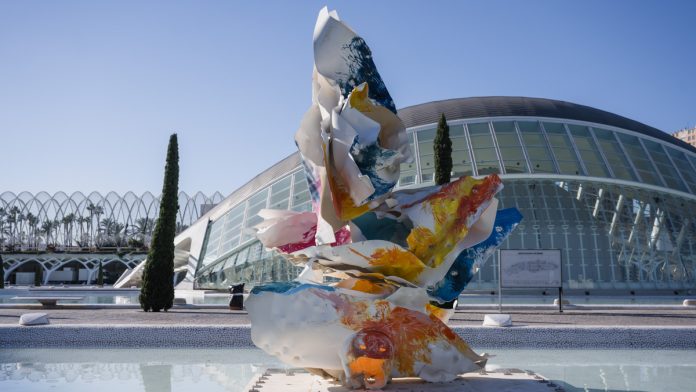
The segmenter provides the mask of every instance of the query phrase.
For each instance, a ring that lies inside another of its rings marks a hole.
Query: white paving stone
[[[19,324],[23,326],[27,326],[42,325],[49,324],[49,316],[45,313],[27,313],[20,316]]]
[[[483,326],[498,327],[512,327],[512,320],[510,314],[485,314],[483,322]]]

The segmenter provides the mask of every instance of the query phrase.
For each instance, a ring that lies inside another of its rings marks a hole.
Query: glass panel
[[[430,141],[434,140],[436,132],[436,129],[429,129],[425,130],[422,130],[417,132],[417,136],[419,143],[423,141]]]
[[[578,150],[588,171],[588,176],[601,177],[609,177],[609,172],[605,165],[600,153],[588,128],[584,126],[569,124],[568,127]]]
[[[421,155],[428,154],[433,154],[434,152],[434,143],[431,139],[430,141],[419,141],[419,152]]]
[[[646,148],[649,152],[659,172],[667,183],[668,187],[685,192],[689,192],[689,191],[681,180],[677,171],[677,170],[670,161],[669,158],[662,148],[662,146],[658,143],[645,139],[643,141]]]
[[[291,198],[291,202],[292,206],[291,210],[296,211],[311,211],[311,204],[310,200],[311,198],[309,190],[308,185],[304,172],[300,171],[293,175],[293,194]]]
[[[425,155],[422,154],[420,159],[421,165],[422,170],[431,169],[435,168],[434,167],[434,156],[433,154],[429,154]]]
[[[692,192],[696,192],[696,173],[692,170],[690,165],[685,154],[678,150],[672,148],[666,147],[666,149],[672,158],[675,164],[682,175],[682,176],[689,186]]]
[[[464,134],[464,129],[463,125],[450,126],[450,136],[452,143],[452,148],[453,178],[457,178],[463,176],[472,175],[471,159],[469,155],[469,149],[467,140]]]
[[[552,156],[546,141],[539,126],[539,123],[535,121],[520,121],[517,124],[531,164],[533,172],[538,173],[556,173]]]
[[[562,123],[558,123],[544,122],[543,125],[548,137],[553,152],[558,162],[559,167],[561,174],[582,175],[583,173],[579,162],[572,147],[571,142]]]
[[[505,167],[506,173],[524,173],[528,172],[525,158],[519,141],[514,122],[510,121],[498,121],[493,123],[493,125],[501,156]]]
[[[460,136],[464,136],[464,129],[463,125],[450,125],[449,130],[450,139],[451,138]]]
[[[402,163],[400,166],[400,177],[399,181],[398,186],[405,186],[415,184],[416,180],[416,164],[415,160],[411,163]],[[414,143],[413,139],[415,134],[411,133],[408,133],[407,136],[409,140],[409,146],[413,154],[415,154]]]
[[[244,208],[243,204],[232,209],[215,221],[210,226],[210,230],[203,254],[202,267],[208,265],[217,260],[228,251],[238,244]]]
[[[268,195],[268,188],[267,188],[252,196],[247,202],[246,221],[244,225],[245,228],[250,228],[264,220],[257,215],[260,210],[266,207],[266,203]],[[242,241],[245,241],[253,236],[253,234],[247,233],[242,233]]]
[[[500,168],[489,127],[487,123],[472,123],[467,125],[479,175],[494,173],[500,173]]]
[[[417,133],[419,157],[421,172],[421,182],[429,182],[433,180],[434,167],[434,144],[433,140],[436,132],[433,128],[426,130],[420,131]]]
[[[620,133],[616,133],[620,141],[627,153],[629,158],[632,162],[643,182],[659,186],[664,186],[655,172],[651,163],[647,157],[647,153],[641,145],[637,137]]]
[[[638,181],[638,179],[634,173],[625,155],[621,149],[612,132],[604,129],[596,128],[592,128],[597,139],[599,146],[603,152],[613,171],[616,178],[632,181]]]

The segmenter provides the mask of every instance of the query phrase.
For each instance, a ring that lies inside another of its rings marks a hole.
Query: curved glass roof
[[[614,114],[585,106],[553,100],[517,97],[481,97],[432,102],[401,109],[398,114],[406,124],[410,145],[416,159],[412,163],[402,164],[400,179],[397,188],[432,184],[434,180],[433,142],[440,113],[446,113],[452,142],[453,177],[498,173],[504,175],[549,174],[619,180],[635,183],[638,188],[645,184],[693,195],[696,191],[696,149],[654,128]],[[237,254],[247,249],[260,254],[262,247],[255,242],[250,230],[260,219],[255,215],[261,208],[308,210],[312,207],[298,154],[293,154],[257,176],[254,180],[229,196],[238,199],[226,214],[210,223],[200,260],[199,272],[221,268],[243,262]]]
[[[671,143],[696,153],[696,148],[682,141],[655,128],[631,119],[616,114],[591,107],[563,101],[541,98],[497,96],[450,99],[430,102],[403,108],[398,110],[398,114],[407,128],[438,122],[440,113],[444,113],[448,120],[493,117],[518,116],[531,117],[541,117],[567,119],[604,124],[637,132]]]

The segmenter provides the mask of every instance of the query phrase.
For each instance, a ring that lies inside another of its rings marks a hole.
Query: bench
[[[39,302],[44,307],[56,307],[57,301],[72,300],[81,300],[85,297],[79,296],[75,296],[53,297],[43,296],[39,297],[21,296],[17,296],[10,299],[15,300],[34,300]]]

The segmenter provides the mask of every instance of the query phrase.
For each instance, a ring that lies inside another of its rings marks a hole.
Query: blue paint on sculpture
[[[432,288],[428,290],[428,294],[436,300],[443,302],[449,302],[457,299],[466,286],[471,280],[473,276],[509,235],[519,223],[522,219],[522,216],[516,208],[498,210],[496,217],[493,230],[490,236],[484,241],[470,248],[466,249],[459,254],[443,279]]]
[[[361,173],[369,178],[374,188],[374,193],[366,200],[370,201],[380,197],[390,192],[396,186],[396,181],[390,181],[380,176],[379,171],[383,167],[385,162],[391,162],[398,154],[396,151],[382,148],[376,143],[365,146],[360,145],[356,136],[356,140],[351,148],[351,154]]]
[[[344,57],[349,68],[349,74],[342,74],[340,78],[336,80],[341,90],[343,96],[346,97],[352,92],[354,88],[366,81],[370,87],[368,96],[378,103],[396,114],[397,112],[395,105],[374,63],[371,51],[362,37],[354,37],[349,44],[343,46]]]
[[[320,285],[303,283],[296,281],[291,281],[289,282],[273,282],[268,284],[255,286],[251,291],[251,294],[259,294],[264,292],[268,292],[285,295],[292,295],[307,289],[314,288],[326,291],[334,291],[334,287]]]
[[[392,242],[403,247],[408,247],[406,239],[412,228],[402,222],[395,219],[387,218],[380,218],[375,212],[368,212],[352,220],[352,223],[359,229],[366,240],[382,240]]]

